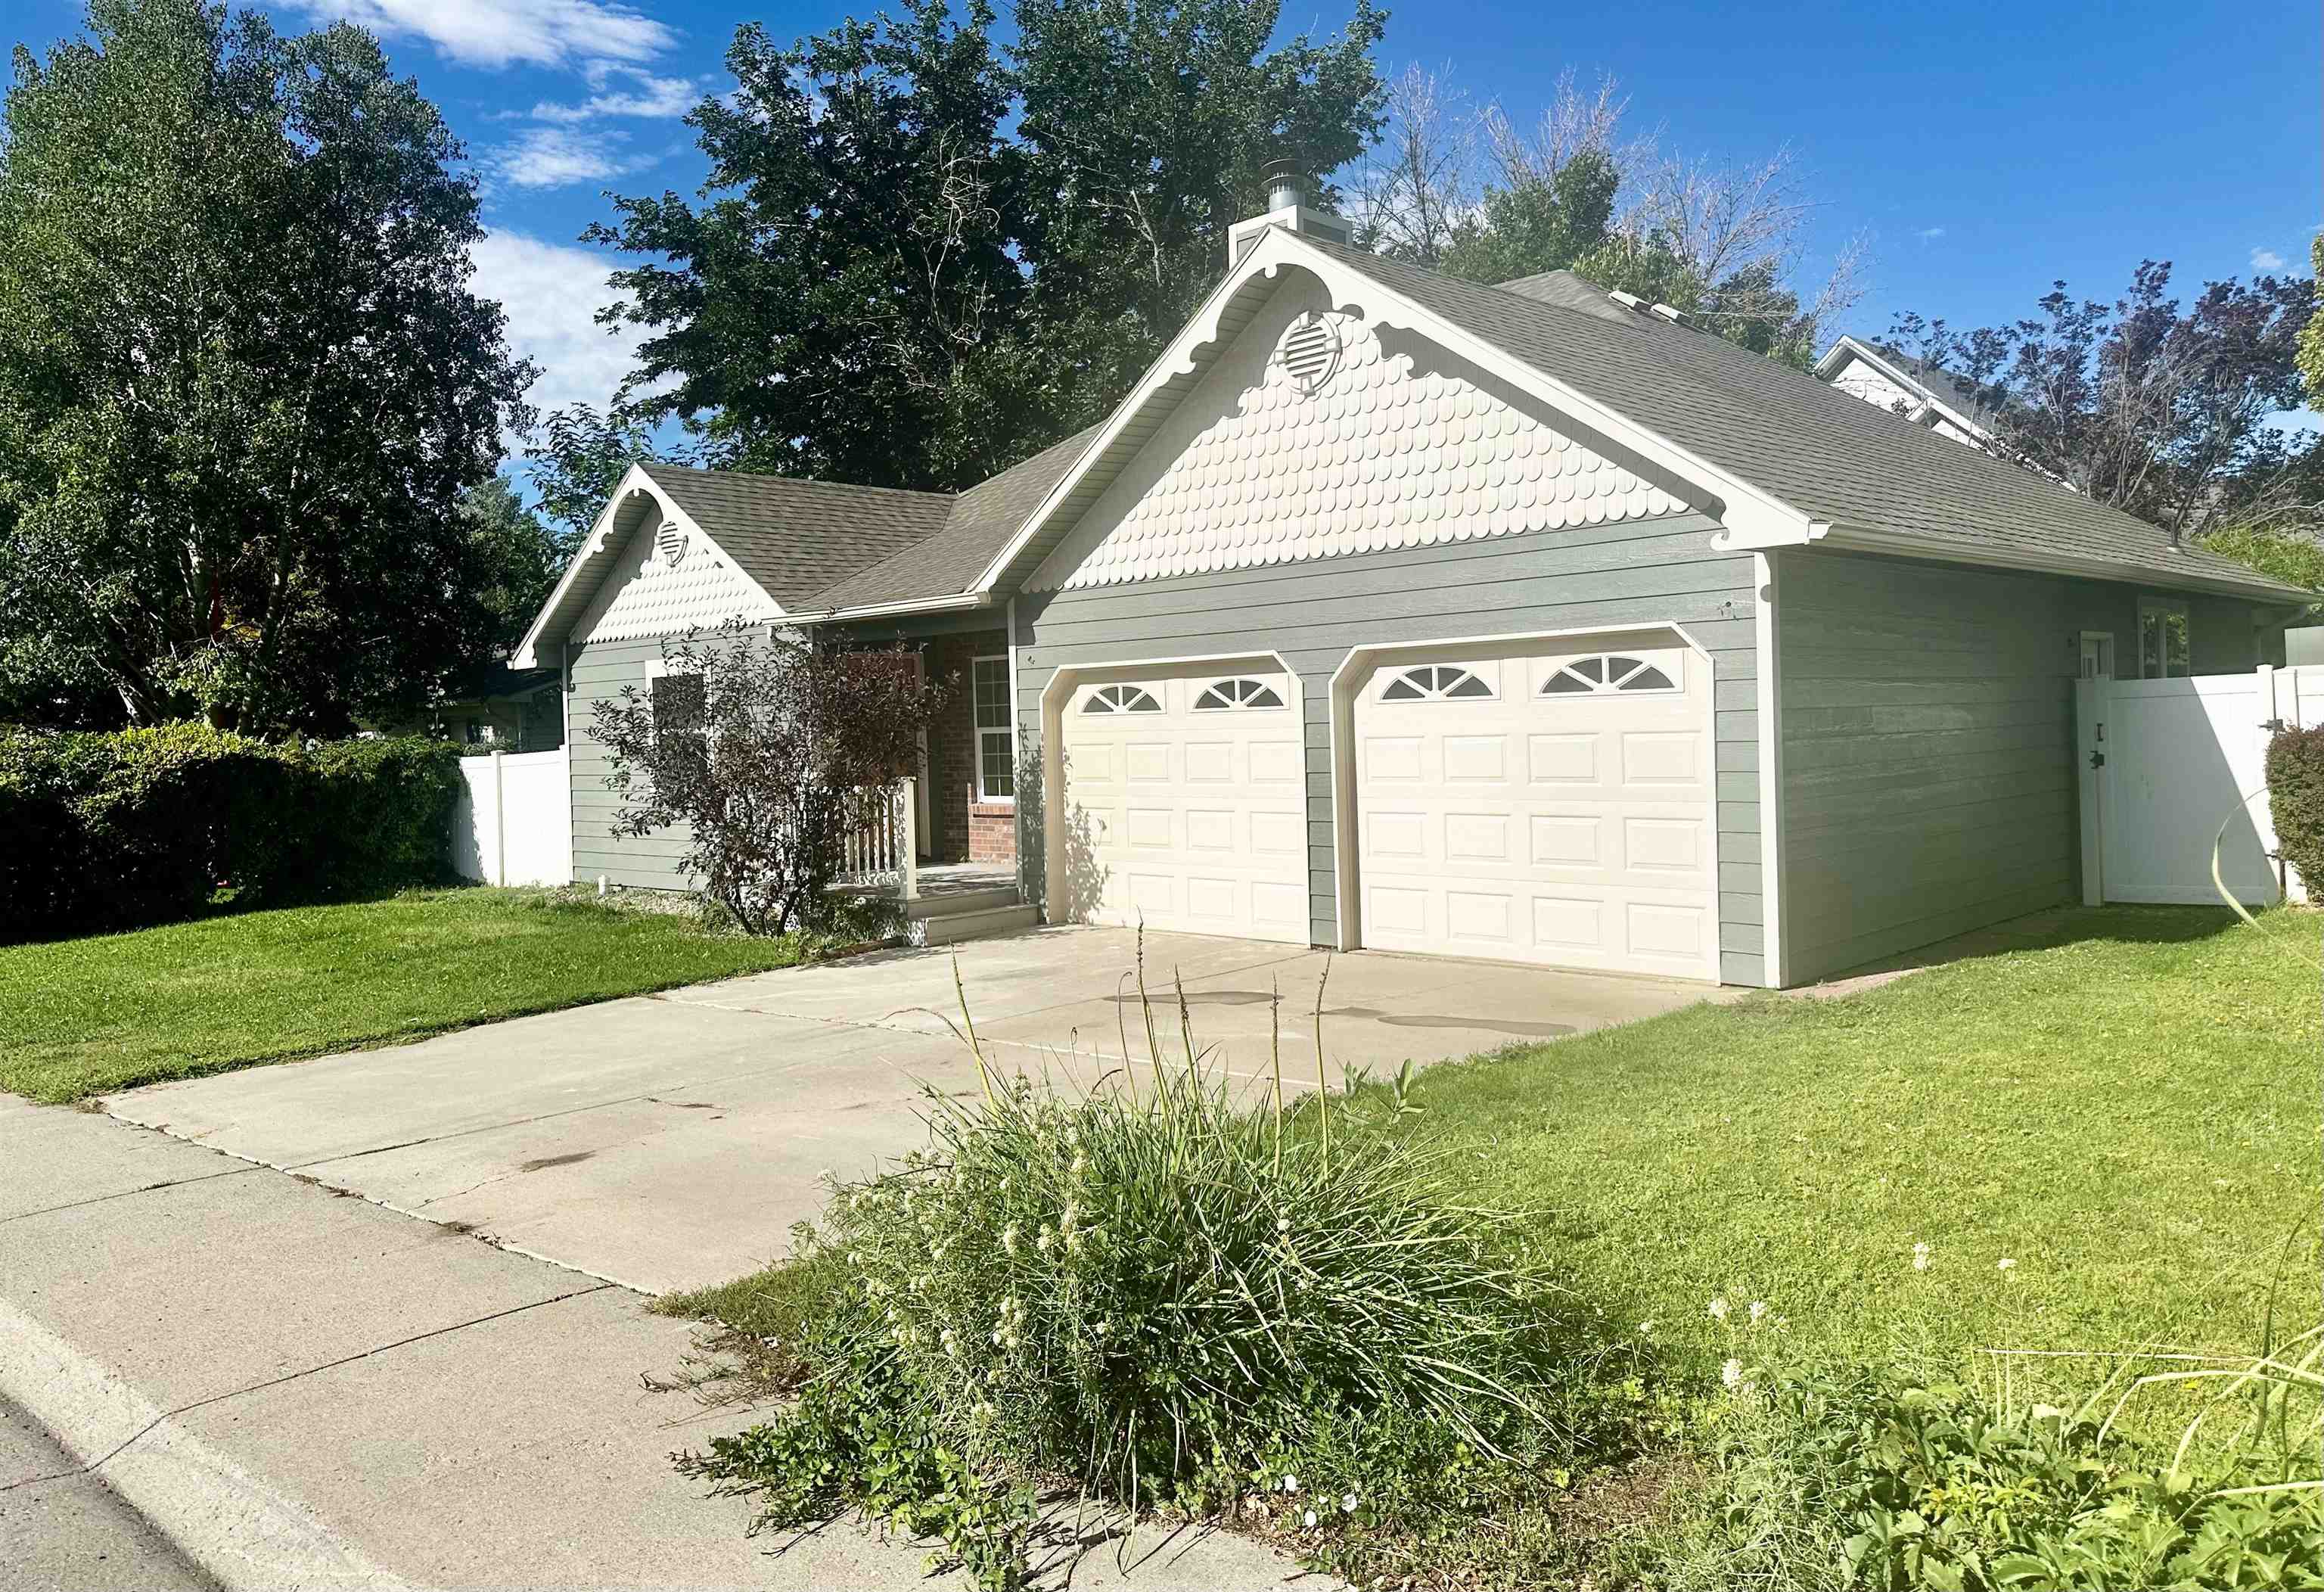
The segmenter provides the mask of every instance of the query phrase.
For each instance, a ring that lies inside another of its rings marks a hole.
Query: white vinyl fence
[[[2249,673],[2160,680],[2085,680],[2077,683],[2084,901],[2216,903],[2215,852],[2218,878],[2239,901],[2252,906],[2305,898],[2299,881],[2278,859],[2264,787],[2266,746],[2277,728],[2324,723],[2324,665],[2282,670],[2264,665]]]
[[[454,817],[451,844],[454,869],[463,877],[499,885],[558,885],[572,882],[572,847],[567,752],[559,750],[525,754],[493,753],[460,759],[463,787]]]

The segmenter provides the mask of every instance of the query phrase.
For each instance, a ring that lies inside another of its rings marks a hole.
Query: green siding
[[[1311,929],[1315,944],[1337,943],[1337,898],[1330,727],[1330,679],[1356,645],[1666,622],[1681,624],[1713,655],[1717,714],[1722,977],[1733,984],[1762,983],[1754,593],[1750,556],[1716,554],[1709,545],[1716,523],[1696,514],[1606,526],[1537,532],[1018,597],[1019,738],[1028,749],[1038,745],[1041,694],[1058,669],[1169,657],[1276,652],[1302,680],[1307,762]],[[1019,847],[1037,901],[1040,848],[1028,833]],[[1031,823],[1038,804],[1020,801],[1020,823]]]
[[[2083,630],[2112,632],[2118,672],[2135,672],[2139,588],[1844,554],[1786,551],[1773,554],[1783,762],[1785,978],[1795,984],[2077,897],[2079,843],[2072,689]],[[2243,601],[2190,597],[2191,654],[2196,673],[2247,670],[2259,661],[2255,608]]]

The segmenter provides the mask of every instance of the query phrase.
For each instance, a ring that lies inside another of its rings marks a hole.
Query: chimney
[[[1268,210],[1261,215],[1234,223],[1230,230],[1230,264],[1239,263],[1270,226],[1282,226],[1296,233],[1344,245],[1351,244],[1353,231],[1348,222],[1333,213],[1310,205],[1306,175],[1297,162],[1285,158],[1270,162],[1263,170]]]

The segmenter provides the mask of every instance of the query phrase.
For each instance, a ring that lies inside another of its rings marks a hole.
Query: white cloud
[[[1947,228],[1941,225],[1915,230],[1914,236],[1925,243],[1946,236]]]
[[[2250,266],[2254,272],[2269,273],[2283,270],[2285,264],[2283,257],[2275,252],[2264,246],[2252,248],[2250,255]]]
[[[559,125],[528,128],[516,142],[495,151],[488,161],[496,180],[521,188],[549,188],[586,181],[604,180],[638,170],[652,162],[625,153],[627,134],[602,129],[584,134]]]
[[[509,338],[514,352],[542,368],[527,399],[544,413],[577,402],[603,410],[631,370],[641,333],[632,327],[598,327],[594,319],[596,310],[618,297],[606,280],[613,267],[605,255],[577,247],[554,244],[520,233],[498,229],[490,232],[471,250],[475,270],[471,287],[481,296],[500,300],[507,312]]]
[[[619,75],[631,80],[634,88],[597,92],[581,104],[539,103],[528,114],[534,120],[571,125],[600,117],[622,116],[654,118],[680,116],[692,108],[701,93],[694,78],[659,78],[632,68],[617,68]],[[588,73],[591,88],[604,91],[611,74],[602,70]],[[608,63],[592,63],[602,68]]]
[[[519,62],[561,66],[581,61],[635,62],[650,60],[675,45],[677,36],[668,26],[617,0],[290,0],[301,10],[322,19],[350,21],[388,38],[423,38],[448,59],[472,65],[498,68]]]

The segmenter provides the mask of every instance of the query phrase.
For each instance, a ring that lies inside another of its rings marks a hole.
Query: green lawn
[[[1428,1069],[1416,1084],[1423,1125],[1474,1152],[1472,1182],[1480,1204],[1525,1211],[1524,1232],[1623,1306],[1616,1332],[1652,1320],[1656,1342],[1697,1365],[1754,1350],[1709,1317],[1709,1300],[1724,1296],[1740,1319],[1757,1299],[1786,1321],[1784,1359],[1959,1353],[1977,1346],[2082,1350],[2173,1344],[2246,1350],[2259,1340],[2270,1283],[2283,1278],[2287,1314],[2316,1321],[2319,1180],[2319,947],[2324,914],[2273,912],[2255,930],[2208,909],[2117,908],[2058,913],[2055,931],[2019,950],[1959,962],[1843,998],[1757,996]],[[765,1332],[788,1324],[798,1291],[778,1270],[663,1304]],[[2088,1387],[2107,1366],[2059,1362],[2055,1384]]]
[[[709,934],[687,917],[615,910],[545,892],[474,888],[418,892],[355,903],[243,913],[104,937],[0,949],[0,1088],[57,1103],[128,1086],[432,1034],[480,1023],[788,965],[801,956],[797,942]]]
[[[2055,932],[2024,949],[1941,967],[1845,999],[1753,998],[1429,1070],[1417,1092],[1433,1125],[1479,1150],[1474,1182],[1482,1200],[1530,1209],[1533,1232],[1615,1290],[1672,1347],[1724,1356],[1730,1337],[1708,1314],[1709,1300],[1766,1300],[1800,1353],[1866,1355],[1989,1346],[2073,1350],[2135,1347],[2161,1339],[2208,1349],[2248,1349],[2259,1341],[2269,1282],[2283,1277],[2289,1314],[2316,1321],[2319,1180],[2319,914],[2276,912],[2254,930],[2209,909],[2117,908],[2061,913]]]

